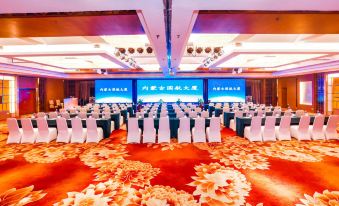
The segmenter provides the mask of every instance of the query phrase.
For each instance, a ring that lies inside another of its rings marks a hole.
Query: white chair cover
[[[292,137],[293,137],[299,140],[311,140],[311,138],[309,132],[310,116],[302,116],[300,119],[299,125],[297,126],[291,126],[291,133]]]
[[[183,117],[181,118],[180,119],[180,124],[178,130],[178,143],[182,143],[184,142],[191,143],[191,139],[190,122],[190,118]]]
[[[143,139],[143,143],[155,143],[156,135],[156,129],[154,127],[154,119],[149,117],[148,118],[144,118],[144,122]]]
[[[17,119],[13,118],[9,118],[7,119],[7,123],[9,134],[7,140],[7,144],[16,143],[20,143],[22,135],[22,129],[19,128],[18,124]]]
[[[193,142],[206,142],[205,125],[205,119],[203,118],[196,118],[195,121],[195,125],[192,129],[192,134]]]
[[[275,116],[267,116],[265,120],[265,124],[262,128],[262,133],[263,141],[276,141],[275,128],[275,124],[276,120]]]
[[[56,119],[58,133],[56,141],[59,142],[69,143],[71,139],[71,135],[72,129],[70,128],[68,128],[66,119],[62,117]]]
[[[251,124],[249,127],[245,127],[244,132],[244,136],[251,141],[262,141],[262,134],[261,129],[262,117],[258,116],[254,116],[256,117],[252,117]]]
[[[158,143],[160,143],[165,142],[170,143],[170,127],[169,118],[167,117],[162,117],[159,119],[159,123],[158,138]]]
[[[23,132],[22,134],[21,143],[34,143],[36,139],[37,133],[37,128],[33,128],[32,124],[31,119],[27,118],[23,118],[21,119],[22,131]]]
[[[90,117],[86,119],[87,135],[86,142],[88,143],[92,142],[93,143],[99,143],[103,138],[103,132],[102,128],[98,127],[97,126],[96,119]]]
[[[277,139],[280,140],[291,140],[290,123],[291,125],[291,116],[287,116],[289,115],[285,116],[282,116],[281,118],[280,125],[275,127],[276,135]]]
[[[81,119],[76,117],[71,119],[72,128],[72,132],[71,143],[84,143],[86,139],[86,129],[84,129],[82,125],[82,121]]]
[[[210,121],[210,125],[206,130],[206,134],[208,142],[221,142],[221,134],[220,129],[221,131],[220,122],[220,118],[216,117],[212,117]]]
[[[127,139],[127,143],[140,143],[141,141],[141,130],[138,125],[138,118],[128,118],[128,125]]]

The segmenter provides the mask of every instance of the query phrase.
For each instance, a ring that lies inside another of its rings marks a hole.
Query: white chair
[[[66,120],[69,119],[70,119],[70,114],[67,112],[63,112],[62,114],[61,112],[61,117],[65,118]]]
[[[309,132],[310,116],[302,116],[300,119],[299,125],[295,126],[291,126],[291,136],[299,140],[311,140],[311,138]]]
[[[262,134],[261,129],[262,117],[258,116],[254,116],[256,117],[252,117],[251,124],[250,126],[245,127],[244,132],[244,136],[250,141],[262,141]]]
[[[56,139],[57,137],[57,132],[56,128],[50,128],[49,129],[48,124],[46,119],[41,117],[36,119],[37,122],[38,134],[35,142],[38,143],[48,143]]]
[[[81,119],[76,117],[71,119],[72,129],[71,143],[84,143],[86,139],[86,128],[83,128],[82,124],[82,120]]]
[[[78,115],[79,118],[82,119],[87,119],[87,112],[80,112]]]
[[[128,124],[127,143],[140,143],[141,141],[141,129],[139,127],[138,122],[138,118],[129,118],[128,120]]]
[[[167,111],[165,112],[162,111],[160,114],[160,117],[167,117],[168,113]]]
[[[193,128],[192,129],[192,136],[193,142],[206,142],[205,124],[205,119],[203,118],[196,118],[195,120],[195,124]]]
[[[231,119],[230,122],[230,129],[233,129],[231,130],[236,131],[236,118],[239,117],[243,117],[243,112],[242,111],[238,111],[234,113],[234,119]]]
[[[260,108],[257,112],[257,116],[262,117],[264,116],[264,113]]]
[[[49,115],[48,115],[50,119],[54,119],[58,117],[58,113],[56,112],[49,112]]]
[[[91,117],[95,119],[99,119],[99,113],[97,112],[92,112]]]
[[[208,111],[204,111],[201,113],[201,117],[204,118],[209,118],[209,112]]]
[[[329,118],[326,126],[324,126],[325,138],[328,140],[334,139],[338,140],[338,134],[336,129],[339,122],[339,115],[331,115]]]
[[[180,123],[178,130],[178,143],[182,143],[184,142],[191,143],[191,139],[190,122],[190,118],[182,117],[184,118],[180,118]]]
[[[208,142],[221,142],[221,134],[220,129],[221,131],[220,122],[220,118],[216,117],[212,117],[210,121],[210,126],[206,128],[206,134]]]
[[[87,118],[86,121],[87,134],[86,143],[99,143],[103,138],[103,129],[97,126],[97,124],[96,119],[89,117],[91,118]]]
[[[170,127],[169,118],[167,117],[161,117],[159,120],[158,138],[158,143],[160,143],[165,142],[170,143]]]
[[[189,117],[192,118],[197,118],[197,112],[195,111],[190,111],[189,113]]]
[[[60,142],[69,143],[71,139],[72,128],[68,128],[68,127],[66,119],[62,117],[56,119],[58,133],[57,135],[56,142]]]
[[[290,123],[291,125],[291,116],[287,116],[282,116],[281,118],[280,125],[275,127],[275,130],[276,138],[281,141],[284,140],[291,140]]]
[[[284,113],[284,116],[292,116],[292,111],[288,110],[287,109]]]
[[[38,112],[37,114],[37,118],[41,118],[41,117],[45,118],[46,116],[47,115],[43,112]]]
[[[155,143],[156,137],[156,129],[154,127],[154,119],[149,117],[148,118],[144,118],[144,122],[143,137],[143,143]]]
[[[203,110],[199,107],[197,107],[193,110],[196,112],[201,112]]]
[[[262,135],[263,141],[276,141],[275,128],[275,124],[276,120],[275,116],[267,116],[265,120],[265,124],[262,128]]]
[[[22,134],[21,143],[34,143],[36,139],[38,129],[37,128],[33,128],[32,124],[31,119],[27,118],[22,118],[21,120],[22,130]]]
[[[144,118],[144,112],[136,112],[136,118]]]
[[[177,113],[176,112],[176,117],[179,118],[181,118],[185,116],[185,113],[181,111]]]
[[[309,131],[311,138],[311,139],[316,140],[321,140],[325,139],[325,135],[324,130],[323,131],[325,118],[323,115],[316,115],[313,123],[314,124],[309,127]]]
[[[16,143],[20,143],[22,136],[22,129],[19,128],[18,124],[17,119],[13,118],[9,118],[7,119],[7,123],[9,134],[7,140],[7,144]]]
[[[296,110],[296,113],[295,113],[297,117],[300,117],[304,115],[305,113],[305,111],[303,110]]]

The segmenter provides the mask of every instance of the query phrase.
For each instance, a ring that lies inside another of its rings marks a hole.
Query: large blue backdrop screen
[[[166,102],[176,102],[179,98],[183,102],[196,102],[200,99],[203,99],[203,79],[176,79],[167,80],[159,79],[157,80],[137,80],[137,98],[143,100],[143,102],[159,102],[160,99]]]
[[[96,103],[131,103],[132,101],[132,80],[95,80],[95,91]]]
[[[245,89],[246,91],[245,83],[245,79],[209,79],[208,82],[208,99],[212,102],[245,102]]]

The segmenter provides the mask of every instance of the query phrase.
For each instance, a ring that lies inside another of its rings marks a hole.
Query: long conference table
[[[169,118],[170,128],[171,138],[177,138],[178,136],[178,129],[180,125],[180,119],[178,118]],[[139,118],[138,121],[139,128],[143,131],[144,122],[144,118]],[[154,118],[154,126],[157,131],[158,131],[159,127],[159,118]],[[190,118],[190,130],[191,128],[191,131],[195,124],[195,120],[194,118]],[[210,126],[210,118],[205,118],[205,128]],[[128,126],[128,122],[126,125]]]
[[[114,123],[114,129],[116,130],[120,129],[120,114],[118,113],[111,113],[111,121],[115,122]],[[79,115],[77,114],[73,114],[75,113],[69,115],[71,116],[69,117],[73,118]],[[91,116],[92,114],[90,113],[85,114],[87,115],[87,117]],[[99,118],[103,118],[103,115],[101,114],[99,114]]]
[[[239,136],[244,137],[244,130],[246,126],[250,126],[252,118],[250,117],[237,117],[236,120],[236,134]],[[296,116],[292,116],[291,119],[291,125],[298,125],[301,118]],[[275,125],[278,126],[280,125],[281,117],[276,117],[276,120]],[[313,124],[315,117],[316,116],[310,116],[310,124]],[[265,117],[263,117],[262,120],[262,126],[266,125],[265,124]],[[325,117],[325,121],[324,124],[327,124],[329,117]]]
[[[104,138],[108,138],[110,136],[111,132],[111,120],[109,119],[97,119],[97,126],[103,129],[103,132]],[[51,127],[57,128],[56,119],[47,119],[48,126]],[[31,119],[33,127],[36,128],[37,128],[37,123],[36,119]],[[67,120],[66,120],[68,128],[70,128],[72,127],[70,118]],[[83,118],[82,123],[83,127],[86,128],[86,120],[84,119]],[[22,127],[20,118],[19,120],[18,118],[18,125],[20,128]]]
[[[223,114],[224,122],[224,126],[227,128],[231,127],[230,126],[230,122],[233,118],[234,120],[235,113],[233,112],[224,112]],[[265,115],[268,116],[272,116],[273,114],[273,112],[265,112]],[[243,114],[244,118],[246,115],[245,111]],[[284,115],[284,112],[281,112],[281,115]]]

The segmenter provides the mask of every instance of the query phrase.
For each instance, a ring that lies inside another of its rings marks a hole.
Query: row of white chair
[[[178,130],[178,142],[181,143],[185,142],[189,143],[193,141],[194,142],[206,142],[206,140],[209,142],[221,142],[220,123],[220,118],[215,117],[210,120],[210,127],[205,128],[205,118],[199,118],[195,119],[195,125],[191,133],[190,126],[190,118],[180,118],[180,124]],[[128,128],[127,143],[156,143],[156,130],[154,126],[154,118],[145,118],[143,123],[143,135],[142,133],[138,123],[138,118],[128,118]],[[161,117],[159,121],[158,138],[158,143],[166,142],[169,143],[170,141],[170,125],[168,117]],[[141,133],[143,136],[143,140],[141,142]]]
[[[280,125],[275,127],[276,119],[274,116],[267,116],[265,120],[265,125],[261,127],[262,123],[262,117],[258,116],[252,118],[250,126],[244,128],[244,136],[251,141],[276,141],[276,139],[281,140],[291,140],[291,136],[299,140],[323,140],[338,139],[338,136],[336,128],[339,121],[339,115],[334,115],[330,116],[326,126],[324,123],[325,118],[323,115],[319,115],[315,116],[313,125],[310,125],[310,116],[306,115],[300,118],[299,125],[291,125],[291,116],[285,116],[281,117]]]
[[[68,128],[66,119],[61,117],[56,119],[57,128],[52,128],[48,127],[48,121],[44,118],[36,118],[37,128],[33,128],[32,120],[28,118],[22,118],[21,121],[22,128],[19,128],[17,119],[13,118],[8,118],[7,123],[9,131],[8,139],[7,140],[7,144],[12,143],[47,143],[52,141],[56,139],[57,142],[73,143],[94,142],[98,142],[103,139],[103,132],[102,128],[97,127],[96,119],[90,118],[86,119],[86,128],[83,128],[81,118],[72,118],[71,123],[72,127]]]

